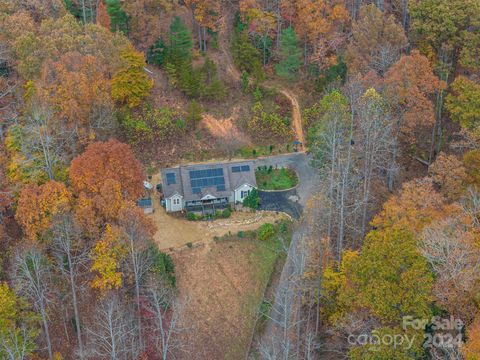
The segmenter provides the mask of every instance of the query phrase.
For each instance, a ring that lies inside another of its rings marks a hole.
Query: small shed
[[[141,208],[142,208],[145,214],[150,214],[154,212],[153,203],[151,198],[142,198],[137,201],[137,205]]]

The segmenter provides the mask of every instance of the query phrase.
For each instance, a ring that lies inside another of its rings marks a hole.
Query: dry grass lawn
[[[180,251],[173,254],[176,267],[177,284],[180,298],[189,299],[186,307],[184,327],[190,328],[183,336],[182,342],[189,344],[189,352],[178,356],[182,359],[210,360],[215,359],[244,359],[250,344],[253,329],[255,324],[257,309],[269,280],[278,255],[272,243],[249,239],[238,239],[211,243],[207,246]]]

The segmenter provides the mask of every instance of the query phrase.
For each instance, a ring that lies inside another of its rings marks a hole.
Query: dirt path
[[[223,65],[225,68],[228,75],[234,83],[239,83],[241,79],[241,75],[238,69],[234,65],[232,56],[229,50],[230,44],[230,38],[233,31],[232,28],[234,21],[234,13],[230,9],[232,8],[227,6],[220,20],[219,43],[219,48],[223,54],[225,62]]]
[[[305,142],[303,130],[301,113],[299,103],[297,98],[295,94],[294,94],[289,90],[280,88],[280,92],[287,97],[290,101],[292,105],[292,122],[293,128],[295,132],[297,141],[301,142],[300,150],[304,150],[303,149]]]
[[[230,35],[232,32],[232,25],[234,22],[234,12],[226,10],[223,14],[220,24],[219,41],[219,47],[223,55],[225,62],[222,66],[226,69],[226,72],[233,82],[239,83],[241,80],[241,74],[234,64],[233,59],[229,50],[230,39]],[[305,142],[303,130],[301,113],[299,103],[296,95],[291,91],[277,84],[271,85],[264,84],[264,86],[278,88],[281,93],[291,102],[292,108],[292,126],[297,140],[303,144],[299,146],[299,150],[303,151]]]

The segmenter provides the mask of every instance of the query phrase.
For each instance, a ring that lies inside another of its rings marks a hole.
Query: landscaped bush
[[[195,221],[197,217],[196,217],[195,213],[191,212],[188,212],[186,216],[187,216],[187,220],[191,221]]]
[[[267,241],[268,240],[273,236],[275,232],[274,225],[270,223],[264,223],[260,228],[258,234],[259,239],[263,241]]]
[[[223,218],[229,218],[231,216],[232,212],[230,208],[225,208],[227,209],[223,210],[222,214],[221,214]]]
[[[253,188],[250,192],[244,199],[243,202],[243,206],[251,209],[255,211],[258,207],[260,203],[260,200],[257,189]]]

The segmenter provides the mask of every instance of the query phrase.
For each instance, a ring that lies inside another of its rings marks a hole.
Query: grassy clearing
[[[267,168],[266,166],[258,168],[255,172],[257,185],[258,185],[259,189],[266,190],[282,190],[291,188],[295,186],[298,182],[298,177],[296,173],[291,169],[287,168],[283,168],[275,169],[271,167]]]
[[[258,238],[258,231],[254,230],[241,231],[217,237],[208,250],[200,248],[183,251],[175,254],[175,263],[177,267],[178,288],[181,296],[188,296],[191,300],[187,307],[187,315],[184,326],[196,329],[185,334],[185,343],[189,343],[199,357],[209,359],[243,359],[248,348],[257,322],[259,311],[262,306],[265,292],[280,259],[284,258],[284,249],[290,238],[290,222],[283,220],[275,223],[274,233],[263,241]],[[188,356],[178,358],[188,360]]]

